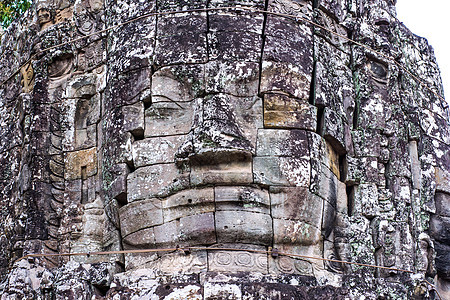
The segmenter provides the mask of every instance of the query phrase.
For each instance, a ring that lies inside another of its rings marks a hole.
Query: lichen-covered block
[[[176,167],[175,164],[158,164],[156,165],[142,167],[129,174],[127,180],[127,200],[130,202],[141,199],[149,198],[157,196],[161,197],[169,195],[186,188],[189,186],[189,173],[186,173]]]
[[[212,61],[206,65],[206,93],[224,93],[240,97],[251,97],[258,93],[259,83],[259,64],[254,62],[234,62]]]
[[[179,14],[159,18],[157,24],[157,34],[155,50],[155,63],[160,67],[176,64],[185,63],[204,63],[208,60],[207,45],[207,20],[205,12],[197,14],[191,14],[187,15]]]
[[[143,140],[135,141],[132,145],[132,149],[133,163],[136,168],[148,165],[167,163],[173,163],[175,158],[175,154],[179,148],[186,138],[186,137],[182,135],[180,136],[173,136],[161,137],[147,138]]]
[[[315,131],[317,126],[317,108],[306,101],[297,99],[283,95],[269,94],[264,94],[264,128],[287,128],[304,129],[312,131]]]
[[[321,127],[323,137],[332,145],[334,149],[340,153],[346,153],[345,132],[343,118],[333,110],[329,108],[325,108],[324,111],[322,123],[322,129]]]
[[[260,93],[280,93],[289,95],[306,101],[309,99],[310,91],[310,83],[312,70],[305,71],[295,65],[284,63],[265,61],[263,61],[262,66],[260,88]]]
[[[269,208],[270,204],[269,194],[267,190],[250,187],[229,186],[218,186],[214,188],[214,199],[217,212],[222,210],[227,211],[233,210],[240,211],[245,211],[262,213],[269,214],[270,212]]]
[[[309,158],[309,146],[306,132],[301,130],[292,130],[270,129],[260,129],[258,132],[257,151],[256,153],[258,157],[267,156],[278,156],[304,158]]]
[[[289,157],[280,157],[266,156],[264,157],[255,157],[253,160],[253,168],[254,182],[263,185],[275,185],[298,186],[309,186],[310,182],[310,171],[311,167],[309,159]]]

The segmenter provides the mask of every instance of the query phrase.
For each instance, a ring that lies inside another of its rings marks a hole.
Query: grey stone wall
[[[1,40],[0,133],[0,299],[216,299],[411,299],[437,299],[432,282],[443,299],[450,296],[450,240],[450,134],[448,106],[444,99],[439,71],[432,49],[425,39],[412,34],[395,16],[395,0],[343,0],[189,1],[159,0],[155,1],[47,0],[34,3],[33,8],[6,30]],[[138,250],[199,247],[187,252],[117,253],[108,255],[52,256],[18,260],[26,254]],[[281,255],[271,255],[272,249],[297,255],[380,266],[385,269]],[[155,15],[132,20],[148,12]]]

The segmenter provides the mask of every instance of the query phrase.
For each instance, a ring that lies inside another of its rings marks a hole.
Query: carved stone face
[[[317,125],[317,108],[308,102],[312,68],[312,32],[310,27],[288,20],[270,19],[268,23],[273,29],[284,27],[309,33],[292,37],[301,47],[282,46],[285,41],[275,36],[268,37],[262,63],[260,65],[262,17],[236,19],[226,15],[212,15],[210,25],[217,28],[209,39],[218,41],[210,49],[217,59],[207,62],[194,58],[197,63],[162,67],[154,72],[151,78],[151,103],[145,110],[145,127],[143,135],[135,136],[131,144],[131,172],[127,178],[127,203],[119,209],[121,232],[125,248],[196,246],[225,246],[243,248],[264,249],[275,247],[291,252],[322,256],[322,224],[334,223],[335,210],[329,210],[328,219],[323,221],[324,200],[310,189],[321,189],[318,182],[332,179],[323,195],[333,194],[335,204],[338,193],[346,192],[338,187],[339,168],[338,153],[315,132]],[[208,253],[208,265],[206,261],[206,252],[193,253],[185,263],[187,269],[221,270],[228,260],[235,270],[267,272],[268,267],[275,272],[308,273],[312,267],[310,263],[283,258],[274,262],[264,255],[248,254],[248,263],[242,264],[236,261],[243,257],[231,252]],[[144,264],[169,272],[167,260],[173,261],[175,256],[154,257],[130,255],[126,259],[126,267],[130,269]],[[238,22],[249,28],[246,38],[252,42],[226,46],[221,38],[226,35],[242,36],[243,32],[230,32],[222,25],[227,22]],[[187,19],[201,28],[201,17]],[[310,152],[311,142],[318,150],[314,153]],[[302,60],[302,68],[295,65],[296,60]],[[182,23],[186,21],[182,18],[169,24]],[[169,54],[164,60],[173,59]]]
[[[50,26],[52,21],[51,16],[50,10],[46,8],[42,8],[37,11],[39,25],[41,26],[41,30],[46,28],[46,27]]]

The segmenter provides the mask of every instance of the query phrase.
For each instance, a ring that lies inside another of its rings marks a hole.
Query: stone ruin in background
[[[432,48],[395,18],[395,0],[315,0],[246,0],[158,1],[45,0],[36,2],[30,11],[6,30],[1,42],[0,130],[0,299],[94,299],[127,299],[133,296],[148,299],[360,299],[438,299],[432,287],[423,280],[433,282],[444,300],[450,293],[450,135],[447,103],[443,99],[442,85]],[[171,248],[179,247],[186,250],[64,257],[58,256],[18,259],[29,253],[66,253]],[[144,14],[233,6],[252,9],[201,10],[149,16],[103,32],[97,32]],[[281,255],[275,251],[387,267],[383,269]],[[287,18],[255,9],[295,16]],[[414,79],[405,69],[421,80],[428,88]]]

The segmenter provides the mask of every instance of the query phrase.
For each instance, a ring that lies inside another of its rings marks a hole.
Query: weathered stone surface
[[[134,142],[132,146],[133,163],[136,168],[148,165],[160,164],[165,163],[174,163],[175,156],[174,158],[175,153],[181,145],[185,139],[185,136],[169,136],[163,137],[148,138]]]
[[[269,194],[266,190],[249,187],[232,187],[220,186],[214,188],[214,198],[216,206],[216,210],[218,211],[222,210],[227,211],[233,210],[240,211],[245,211],[263,213],[268,214],[270,213],[269,209],[271,205],[270,203]]]
[[[314,226],[303,221],[297,220],[289,220],[279,219],[273,218],[274,236],[274,243],[279,244],[303,245],[305,246],[317,244],[320,240],[320,229]]]
[[[190,181],[192,185],[197,186],[208,184],[221,184],[219,183],[227,184],[225,183],[232,184],[230,183],[239,184],[248,184],[253,182],[252,164],[248,161],[238,162],[240,161],[234,161],[236,162],[213,164],[215,165],[193,165],[191,171]],[[220,152],[216,154],[220,156],[225,156],[227,153],[220,153]]]
[[[119,212],[122,236],[125,237],[129,234],[145,228],[154,226],[159,225],[163,223],[163,214],[162,209],[161,200],[157,199],[148,199],[150,200],[145,200],[133,202],[119,209]]]
[[[95,175],[97,172],[97,157],[96,148],[92,148],[90,149],[77,151],[75,152],[67,152],[65,159],[65,167],[57,164],[50,165],[50,168],[57,168],[61,167],[66,171],[60,173],[65,175],[64,176],[66,180],[85,178]],[[54,169],[53,172],[57,173],[60,172]]]
[[[310,76],[310,72],[304,74],[303,70],[296,66],[287,63],[269,62],[264,61],[262,65],[260,89],[260,92],[265,92],[284,93],[303,100],[307,100],[309,98]]]
[[[271,216],[267,214],[242,211],[218,211],[215,213],[216,223],[216,230],[218,242],[223,243],[252,243],[264,245],[269,245],[272,240],[272,220]]]
[[[214,190],[211,188],[206,188],[204,189],[200,189],[188,190],[179,192],[174,195],[168,197],[162,201],[163,212],[164,216],[164,221],[167,222],[187,216],[199,214],[200,213],[213,212],[215,211],[214,198]]]
[[[268,270],[267,255],[263,253],[252,253],[244,251],[210,251],[208,254],[208,267],[210,271],[217,272],[256,272],[264,274],[267,274]],[[259,247],[255,247],[251,249],[257,248],[261,248]]]
[[[253,169],[254,181],[259,184],[266,185],[273,185],[304,186],[308,186],[310,181],[309,177],[310,169],[310,164],[308,159],[288,157],[273,157],[270,156],[266,157],[254,157]]]
[[[128,192],[127,197],[128,203],[136,200],[158,196],[166,196],[172,194],[189,186],[189,173],[183,173],[173,164],[159,164],[155,165],[139,168],[128,176],[127,185]]]
[[[307,102],[303,100],[300,100],[283,95],[264,94],[264,124],[265,128],[283,128],[304,129],[314,131],[317,125],[317,108],[311,105]]]
[[[323,199],[309,192],[308,187],[293,187],[287,188],[273,188],[270,193],[271,197],[272,216],[273,218],[293,220],[300,220],[316,226],[316,227],[320,227],[323,208]]]

